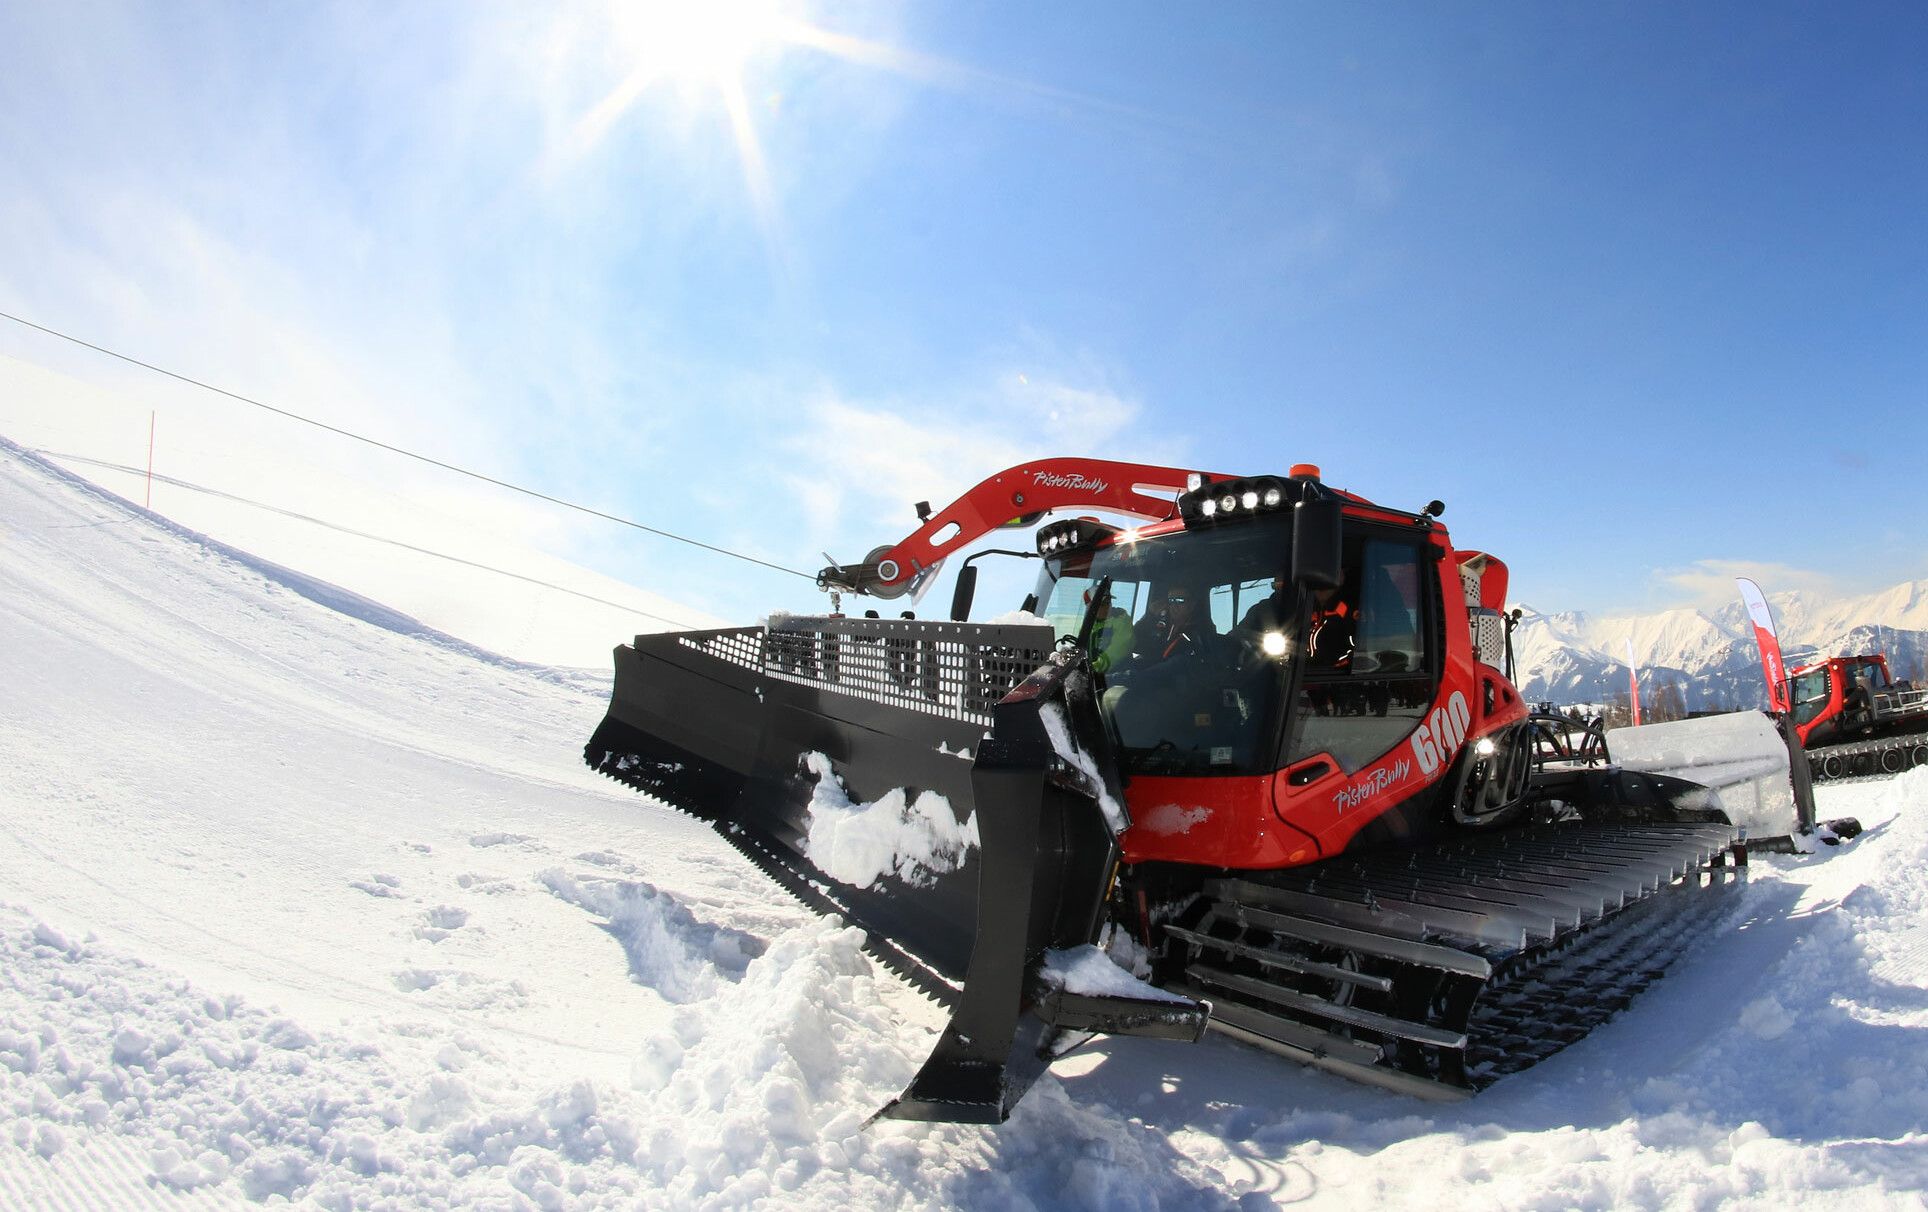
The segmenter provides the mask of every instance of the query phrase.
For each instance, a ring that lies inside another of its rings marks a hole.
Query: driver
[[[1206,655],[1206,649],[1216,636],[1203,593],[1195,586],[1176,584],[1167,589],[1161,611],[1154,626],[1152,650],[1145,655],[1153,662],[1164,662],[1181,655],[1196,658]]]
[[[1105,700],[1126,746],[1139,749],[1170,748],[1190,754],[1208,737],[1219,712],[1215,666],[1222,641],[1211,620],[1206,595],[1194,584],[1173,583],[1139,629],[1138,655],[1128,681],[1121,680],[1106,692]]]

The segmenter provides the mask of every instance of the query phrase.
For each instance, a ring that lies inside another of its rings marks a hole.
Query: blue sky
[[[797,569],[902,537],[915,499],[940,500],[1024,458],[1080,453],[1248,473],[1314,460],[1332,482],[1409,509],[1442,497],[1456,541],[1506,558],[1518,597],[1544,609],[1628,611],[1729,600],[1736,571],[1779,588],[1863,590],[1928,573],[1920,519],[1928,407],[1928,11],[1916,4],[746,5],[729,29],[649,6],[91,4],[0,7],[0,308],[319,418]],[[806,583],[587,521],[550,517],[527,524],[550,549],[733,618],[818,604]],[[143,391],[139,374],[0,323],[0,353]],[[289,448],[323,450],[315,433],[288,428]],[[170,408],[235,409],[170,393]]]

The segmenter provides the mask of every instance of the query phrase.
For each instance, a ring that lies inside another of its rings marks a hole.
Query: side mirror
[[[1338,499],[1312,499],[1299,501],[1294,508],[1293,531],[1292,575],[1295,584],[1312,589],[1335,588],[1341,584],[1343,507]]]
[[[951,620],[960,622],[968,620],[974,596],[978,573],[977,567],[967,563],[960,567],[956,579],[951,610]]]

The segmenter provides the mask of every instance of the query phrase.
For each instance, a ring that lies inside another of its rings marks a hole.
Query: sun
[[[615,66],[615,83],[577,117],[551,155],[554,171],[582,162],[603,146],[614,130],[651,98],[672,97],[683,121],[676,126],[686,137],[711,130],[707,123],[686,121],[710,109],[724,114],[745,190],[774,261],[784,263],[777,199],[757,122],[775,120],[787,56],[802,53],[914,79],[954,82],[961,73],[941,61],[878,42],[822,28],[806,18],[809,0],[607,0],[591,21],[575,29],[594,43],[594,61]],[[752,96],[773,98],[768,106],[753,105]]]
[[[609,9],[610,27],[618,54],[630,65],[630,85],[646,88],[653,83],[738,90],[752,59],[780,44],[787,20],[772,0],[615,0]]]

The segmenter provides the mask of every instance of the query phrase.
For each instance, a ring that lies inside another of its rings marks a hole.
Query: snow
[[[1016,626],[1038,626],[1049,625],[1049,620],[1029,611],[1020,609],[1007,612],[982,620],[983,625]]]
[[[1156,988],[1126,971],[1098,946],[1090,944],[1074,948],[1047,950],[1040,974],[1045,983],[1072,993],[1087,995],[1123,997],[1190,1005],[1190,999]]]
[[[513,662],[331,596],[296,593],[267,560],[241,558],[15,454],[0,450],[0,1208],[203,1208],[294,1204],[318,1208],[1253,1209],[1271,1207],[1921,1209],[1928,1171],[1928,901],[1928,771],[1817,789],[1822,817],[1859,816],[1867,832],[1811,858],[1757,856],[1728,916],[1669,976],[1584,1042],[1462,1104],[1433,1105],[1350,1083],[1208,1035],[1201,1043],[1101,1038],[1058,1062],[1000,1128],[865,1121],[903,1087],[934,1041],[941,1017],[864,958],[854,931],[799,910],[706,828],[586,771],[579,754],[607,699],[607,676]]]
[[[1144,813],[1142,819],[1135,822],[1136,826],[1156,835],[1169,836],[1189,834],[1193,828],[1209,819],[1211,814],[1210,809],[1200,806],[1186,808],[1176,803],[1157,806]]]
[[[1112,794],[1091,756],[1079,747],[1072,735],[1065,710],[1059,703],[1045,703],[1040,712],[1040,718],[1056,755],[1083,777],[1085,784],[1095,795],[1102,814],[1113,834],[1122,834],[1130,823],[1127,811]]]
[[[895,788],[871,803],[852,802],[826,754],[811,752],[803,760],[816,779],[809,808],[810,824],[803,852],[824,872],[855,887],[868,887],[889,873],[914,886],[929,886],[934,876],[958,869],[968,851],[980,845],[975,813],[960,823],[946,797],[927,789],[910,798],[905,788]]]

